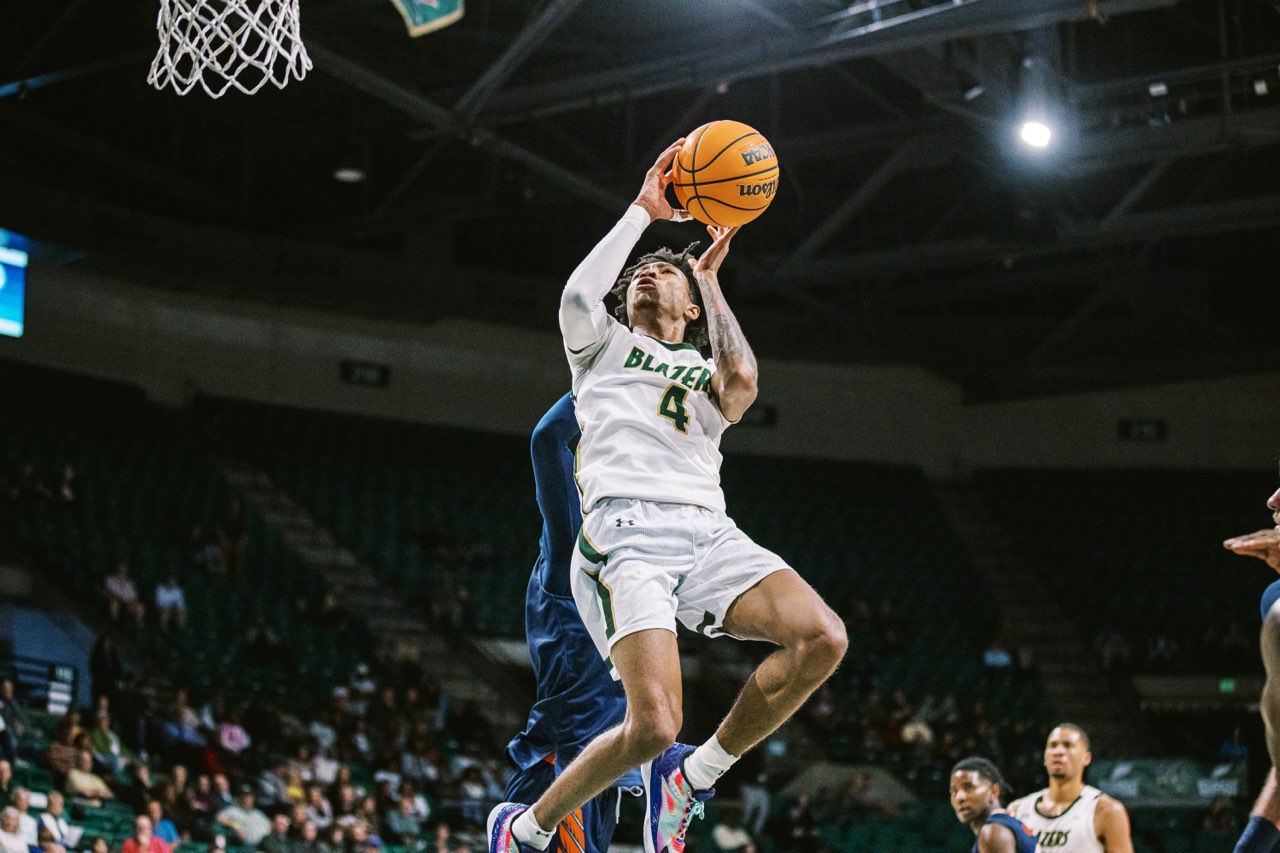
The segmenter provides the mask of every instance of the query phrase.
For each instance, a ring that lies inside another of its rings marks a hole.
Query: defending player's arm
[[[977,838],[977,846],[980,853],[1017,853],[1017,843],[1013,831],[1005,826],[993,823],[988,823],[979,830]]]
[[[684,214],[673,209],[666,199],[665,192],[672,179],[670,168],[683,142],[683,138],[670,145],[661,155],[647,173],[637,198],[618,223],[581,263],[571,276],[563,292],[559,312],[560,325],[567,348],[574,353],[580,353],[601,340],[607,331],[609,318],[602,302],[616,280],[640,236],[651,221],[658,219],[682,219]]]
[[[547,592],[558,595],[571,595],[568,571],[575,539],[581,524],[581,512],[577,488],[573,478],[573,455],[570,444],[579,437],[579,426],[576,419],[571,395],[565,394],[540,420],[532,435],[531,451],[535,482],[536,501],[544,522],[548,569],[544,582]]]
[[[1095,814],[1095,830],[1107,853],[1134,853],[1129,819],[1126,808],[1116,799],[1105,796],[1099,800]]]
[[[716,371],[712,381],[712,388],[717,405],[724,417],[733,422],[738,421],[755,400],[758,392],[758,365],[755,357],[736,318],[727,303],[718,280],[718,270],[727,254],[730,241],[738,229],[708,227],[714,241],[693,267],[701,293]]]

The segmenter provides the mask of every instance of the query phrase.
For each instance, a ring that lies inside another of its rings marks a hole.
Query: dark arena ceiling
[[[865,364],[914,363],[939,371],[986,398],[1276,369],[1280,266],[1280,4],[1263,0],[883,0],[850,4],[828,0],[470,0],[461,23],[413,40],[389,0],[302,0],[302,32],[316,67],[304,81],[252,96],[157,93],[144,80],[156,43],[156,0],[6,0],[0,10],[0,225],[76,251],[60,259],[160,287],[426,322],[453,315],[553,329],[560,283],[630,201],[646,167],[665,143],[709,119],[734,117],[768,135],[782,162],[781,190],[770,211],[735,240],[727,293],[762,355]],[[1031,89],[1052,103],[1056,138],[1046,151],[1031,152],[1016,137]],[[652,228],[645,240],[682,245],[701,236],[697,225]],[[366,174],[358,184],[334,180],[344,166]]]

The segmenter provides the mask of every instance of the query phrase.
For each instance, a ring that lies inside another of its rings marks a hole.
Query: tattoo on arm
[[[757,365],[755,357],[738,322],[719,291],[718,287],[704,287],[703,291],[708,317],[712,352],[714,361],[718,370],[745,369],[752,373],[756,373]]]

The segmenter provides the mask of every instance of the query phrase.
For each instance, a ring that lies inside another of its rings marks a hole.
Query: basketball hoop
[[[171,86],[177,94],[185,95],[199,84],[210,97],[217,98],[233,87],[246,94],[254,94],[269,82],[282,89],[292,79],[301,80],[312,66],[300,36],[298,0],[160,0],[161,6],[157,24],[160,40],[160,48],[151,66],[147,81],[159,91]]]

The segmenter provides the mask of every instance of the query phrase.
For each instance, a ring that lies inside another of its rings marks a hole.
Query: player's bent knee
[[[842,660],[848,648],[848,640],[846,628],[842,620],[827,608],[826,607],[797,645],[802,664],[811,676],[823,680],[833,672]]]
[[[657,755],[675,743],[682,725],[682,710],[675,701],[658,701],[653,703],[637,703],[628,707],[624,723],[624,732],[627,750],[639,756],[637,762]]]
[[[679,715],[660,715],[649,719],[637,718],[630,719],[624,724],[625,746],[626,750],[637,763],[657,756],[676,742],[680,727]]]

